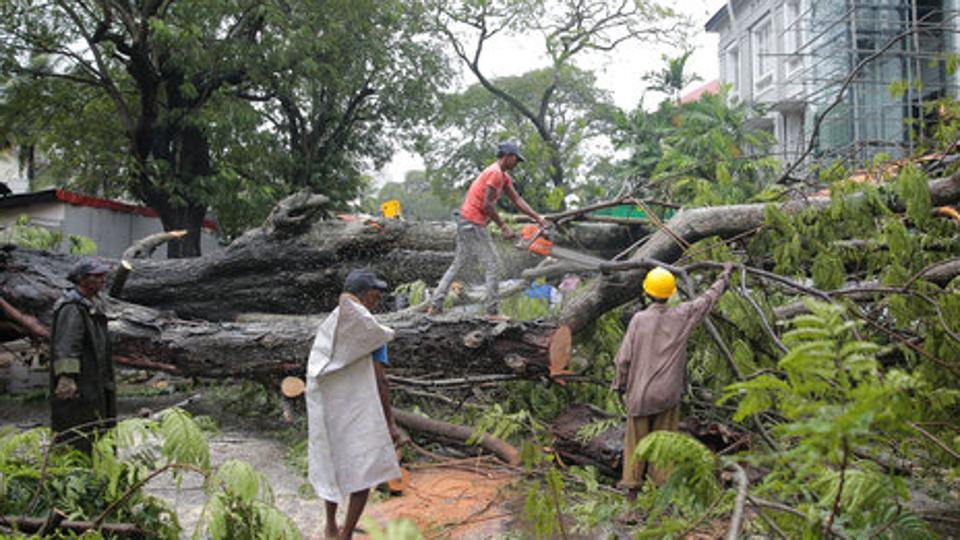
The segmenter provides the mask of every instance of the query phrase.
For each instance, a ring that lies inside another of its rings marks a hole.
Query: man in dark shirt
[[[109,268],[96,258],[84,258],[76,264],[67,277],[74,284],[55,305],[51,338],[50,380],[51,427],[58,442],[66,442],[80,450],[90,454],[93,435],[115,425],[116,403],[114,372],[106,318],[100,293],[104,289]]]

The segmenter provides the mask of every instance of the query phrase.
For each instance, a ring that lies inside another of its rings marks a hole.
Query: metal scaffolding
[[[860,66],[860,72],[849,82],[841,102],[827,114],[820,126],[818,140],[813,159],[837,159],[855,165],[866,163],[881,153],[896,157],[915,152],[918,134],[934,119],[936,112],[930,105],[939,98],[960,95],[960,79],[947,70],[949,54],[958,54],[958,0],[805,0],[799,18],[784,23],[780,43],[789,43],[789,33],[797,49],[777,54],[782,62],[798,66],[790,76],[791,82],[780,101],[803,104],[806,111],[803,140],[808,141],[813,132],[815,118],[833,102],[853,72]]]

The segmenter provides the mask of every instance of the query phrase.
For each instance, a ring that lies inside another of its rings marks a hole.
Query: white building
[[[778,142],[775,151],[784,163],[792,163],[801,155],[814,131],[816,116],[834,102],[847,78],[860,66],[839,103],[824,117],[814,149],[814,158],[839,159],[858,165],[880,152],[896,157],[912,152],[916,141],[910,132],[932,121],[930,101],[948,95],[957,96],[958,78],[946,70],[946,56],[958,52],[957,0],[731,0],[706,23],[706,31],[718,33],[721,81],[731,88],[731,100],[763,105],[768,112],[756,124],[772,133]],[[892,86],[906,87],[902,95],[891,93]]]

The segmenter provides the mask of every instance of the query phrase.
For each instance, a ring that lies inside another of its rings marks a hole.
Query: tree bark
[[[631,259],[649,258],[668,263],[674,263],[684,252],[684,247],[677,241],[678,237],[688,244],[713,236],[727,238],[746,232],[763,224],[766,203],[688,209],[680,211],[666,224],[665,228],[658,231],[632,255]],[[605,312],[627,302],[637,296],[645,271],[641,269],[600,276],[593,280],[565,306],[559,319],[575,333],[585,328]],[[960,172],[950,177],[934,180],[928,184],[932,202],[936,207],[960,201]],[[806,208],[825,209],[830,201],[829,197],[813,197],[806,199],[787,202],[780,205],[781,210],[788,213],[796,213]],[[903,211],[903,202],[895,201],[890,205],[893,211]],[[856,194],[851,197],[862,197]]]
[[[183,375],[218,378],[237,377],[271,380],[287,375],[302,375],[316,330],[323,317],[273,317],[265,321],[221,323],[178,319],[170,313],[110,298],[108,304],[109,327],[115,356],[121,364],[173,372]],[[473,318],[431,317],[415,312],[379,316],[381,320],[397,332],[389,347],[393,373],[419,375],[440,371],[457,375],[501,373],[537,377],[564,370],[570,354],[569,332],[552,321],[510,322],[495,323]],[[38,325],[51,326],[51,307],[67,284],[63,277],[72,262],[72,257],[25,249],[0,250],[0,293],[10,305],[22,313],[37,313]],[[558,340],[552,339],[559,328]]]

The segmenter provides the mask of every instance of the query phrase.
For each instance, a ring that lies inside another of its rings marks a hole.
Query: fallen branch
[[[744,513],[744,507],[747,499],[749,482],[746,473],[742,467],[735,462],[731,461],[725,464],[724,469],[732,469],[735,482],[737,486],[737,495],[732,516],[731,515],[730,525],[726,536],[727,540],[737,540]]]
[[[49,329],[34,317],[23,313],[5,300],[0,297],[0,308],[7,317],[26,330],[31,336],[42,339],[47,339],[50,335]]]
[[[396,422],[406,429],[437,438],[449,442],[466,445],[468,440],[474,435],[475,429],[471,427],[458,425],[429,418],[403,410],[394,408],[393,411]],[[485,434],[477,444],[482,448],[492,453],[511,466],[516,466],[520,464],[520,453],[518,449],[501,439]]]
[[[910,426],[945,452],[952,456],[956,461],[960,461],[960,454],[948,446],[944,442],[915,423],[910,423]]]
[[[156,532],[145,530],[134,524],[128,523],[105,523],[98,525],[91,521],[77,521],[65,520],[58,523],[54,529],[83,533],[90,530],[97,530],[114,535],[141,537],[155,537],[159,536]],[[47,522],[46,518],[36,518],[24,516],[0,516],[0,524],[19,532],[32,533],[37,533],[43,529]]]
[[[110,295],[119,298],[128,278],[134,267],[131,261],[135,259],[149,258],[158,247],[169,241],[178,240],[186,235],[187,231],[183,229],[153,234],[143,238],[132,244],[123,252],[120,263],[117,268],[109,291]]]
[[[431,380],[423,379],[417,379],[392,375],[387,376],[388,380],[393,383],[415,386],[436,387],[461,386],[492,382],[500,382],[514,380],[520,378],[516,375],[504,374],[493,374],[480,376],[445,379],[435,379]]]

